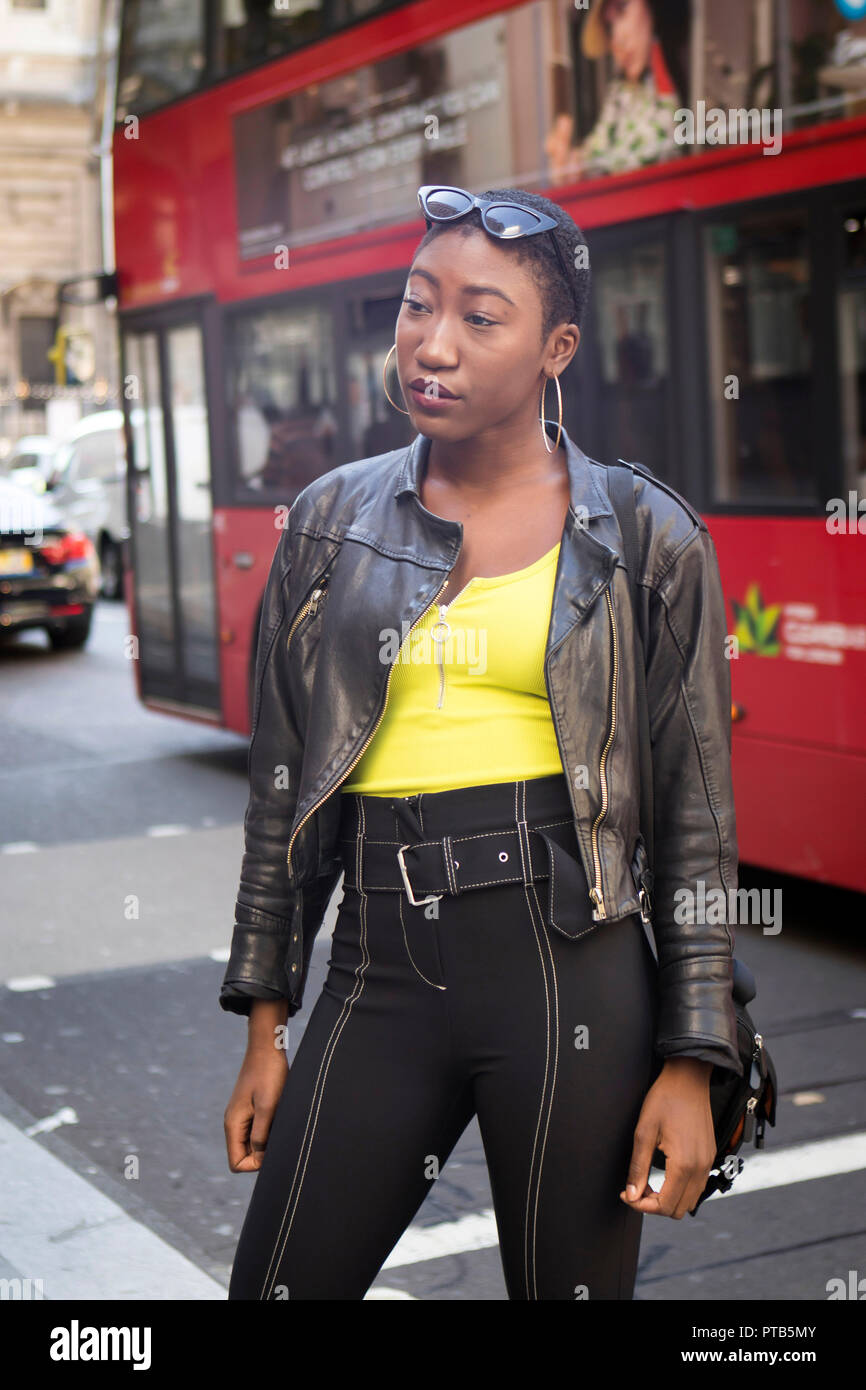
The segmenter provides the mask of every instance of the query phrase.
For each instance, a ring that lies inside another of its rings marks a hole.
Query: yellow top
[[[562,767],[544,679],[544,662],[560,543],[525,569],[501,576],[473,578],[448,605],[432,605],[403,638],[392,667],[385,710],[374,735],[341,791],[381,796],[401,795],[560,774]]]

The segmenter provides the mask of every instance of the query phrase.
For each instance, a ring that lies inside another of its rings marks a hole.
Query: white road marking
[[[8,842],[0,846],[0,852],[8,854],[27,853],[37,851],[40,847],[37,842]]]
[[[220,963],[227,963],[230,957],[230,946],[212,949],[208,954],[209,958]]]
[[[50,977],[42,975],[33,975],[12,978],[6,981],[6,986],[10,991],[21,992],[55,987],[55,981]]]
[[[410,1226],[386,1259],[382,1268],[387,1269],[481,1249],[498,1246],[498,1235],[493,1208],[488,1208],[476,1213],[471,1213],[452,1221],[424,1227]]]
[[[373,1286],[365,1295],[363,1301],[390,1300],[407,1300],[418,1301],[416,1297],[405,1291],[391,1288],[384,1286]]]
[[[6,1218],[0,1228],[0,1255],[22,1278],[41,1279],[46,1299],[140,1300],[225,1300],[227,1290],[149,1228],[139,1222],[37,1142],[0,1115],[0,1175]]]
[[[148,827],[146,833],[152,837],[174,836],[187,834],[191,831],[189,825],[173,824],[165,824]]]
[[[65,1106],[54,1114],[40,1119],[23,1131],[27,1137],[31,1137],[43,1132],[49,1132],[64,1124],[78,1124],[77,1112],[71,1107]]]

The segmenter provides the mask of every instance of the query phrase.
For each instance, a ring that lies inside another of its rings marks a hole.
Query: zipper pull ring
[[[442,646],[451,633],[450,626],[445,618],[445,614],[447,610],[447,605],[439,605],[439,617],[431,629],[431,639],[436,645],[436,655],[440,668],[440,688],[437,708],[441,708],[443,703],[445,683],[444,660],[442,654]],[[445,636],[435,635],[438,628],[444,629]]]

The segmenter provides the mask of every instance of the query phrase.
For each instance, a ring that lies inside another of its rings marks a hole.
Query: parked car
[[[82,531],[89,536],[99,556],[102,576],[102,593],[105,598],[120,599],[123,593],[123,561],[124,545],[130,534],[127,520],[125,442],[122,411],[106,410],[84,417],[59,447],[48,486],[57,507],[70,527]]]
[[[11,482],[31,488],[35,492],[41,493],[45,491],[46,483],[54,468],[58,446],[57,441],[46,435],[29,435],[18,440],[4,462],[4,470]]]
[[[27,628],[44,627],[53,649],[81,648],[88,640],[94,605],[100,590],[100,563],[94,545],[84,531],[68,526],[54,504],[50,493],[39,496],[0,476],[0,634],[5,635]]]

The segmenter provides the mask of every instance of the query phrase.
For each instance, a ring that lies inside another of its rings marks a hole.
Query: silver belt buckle
[[[397,852],[397,856],[407,895],[411,905],[415,906],[424,905],[431,902],[437,901],[445,894],[431,894],[422,899],[416,899],[413,892],[403,857],[404,851],[413,847],[408,843],[400,846]]]

